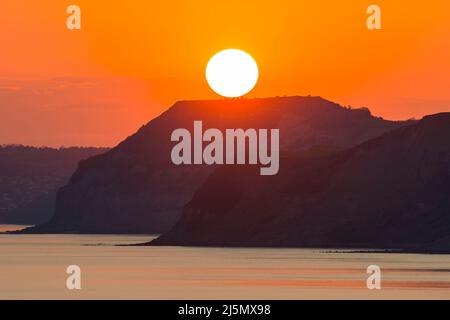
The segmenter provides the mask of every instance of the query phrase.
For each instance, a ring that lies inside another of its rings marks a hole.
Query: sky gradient
[[[290,95],[318,95],[345,105],[370,108],[373,114],[388,119],[420,118],[425,115],[450,110],[450,2],[442,0],[430,0],[426,2],[374,1],[284,1],[169,1],[43,0],[39,1],[22,0],[3,3],[0,12],[0,143],[19,143],[31,145],[66,146],[72,145],[113,146],[178,100],[220,98],[210,90],[203,74],[209,58],[217,52],[229,48],[238,48],[251,54],[258,63],[260,74],[259,82],[248,97],[260,97]],[[366,28],[367,6],[376,3],[382,9],[382,30],[371,31]],[[82,30],[66,29],[66,7],[71,4],[80,5],[82,12]]]

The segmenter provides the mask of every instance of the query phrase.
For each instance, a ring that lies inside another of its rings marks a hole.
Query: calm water
[[[337,253],[328,253],[322,250],[298,249],[241,249],[173,247],[119,247],[113,245],[147,242],[152,236],[104,235],[0,235],[0,299],[223,299],[352,299],[450,299],[450,255],[379,254],[341,252]],[[78,291],[66,290],[66,267],[72,264],[78,264],[82,270],[82,289]],[[366,290],[366,267],[377,263],[382,269],[382,290]],[[0,230],[13,229],[13,226],[1,226]]]

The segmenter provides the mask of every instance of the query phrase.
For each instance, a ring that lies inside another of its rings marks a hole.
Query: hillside
[[[405,124],[401,122],[393,122],[374,117],[365,109],[352,110],[318,97],[285,97],[281,98],[219,100],[211,101],[186,101],[178,102],[167,111],[144,126],[136,133],[108,152],[83,162],[67,184],[58,191],[54,215],[49,223],[27,230],[27,232],[60,233],[161,233],[169,230],[179,218],[183,206],[190,201],[195,191],[215,168],[203,165],[179,166],[173,165],[170,158],[171,147],[175,144],[170,141],[171,132],[178,128],[192,128],[193,120],[202,120],[204,129],[211,128],[280,128],[280,148],[282,152],[296,152],[322,146],[334,149],[348,148]]]
[[[79,161],[106,151],[106,148],[62,148],[58,149],[50,148],[39,148],[16,145],[0,146],[0,223],[21,224],[35,224],[45,222],[51,217],[57,189],[67,182],[70,176],[75,170]]]
[[[450,112],[426,117],[417,123],[394,130],[348,150],[326,156],[308,153],[286,157],[277,177],[260,177],[253,168],[231,167],[218,169],[196,193],[192,200],[185,207],[181,219],[171,231],[152,242],[153,245],[212,246],[278,246],[352,248],[385,248],[389,249],[450,251],[450,139]]]

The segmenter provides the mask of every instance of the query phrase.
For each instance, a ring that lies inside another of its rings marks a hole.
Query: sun
[[[209,61],[206,68],[206,78],[209,85],[213,91],[222,96],[232,98],[243,96],[252,90],[258,81],[259,73],[257,64],[253,58],[247,53],[241,50],[235,49],[227,49],[215,54]]]

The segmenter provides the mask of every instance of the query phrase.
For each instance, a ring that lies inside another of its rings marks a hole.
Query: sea
[[[251,248],[169,247],[135,246],[149,241],[158,235],[30,235],[0,234],[0,299],[200,299],[348,299],[450,299],[450,255],[432,254],[411,254],[350,251],[341,249]],[[73,265],[79,266],[81,289],[69,290],[66,283],[69,276],[66,269]],[[367,281],[371,274],[368,266],[380,266],[379,289],[368,289]],[[0,231],[17,230],[24,226],[0,225]]]

